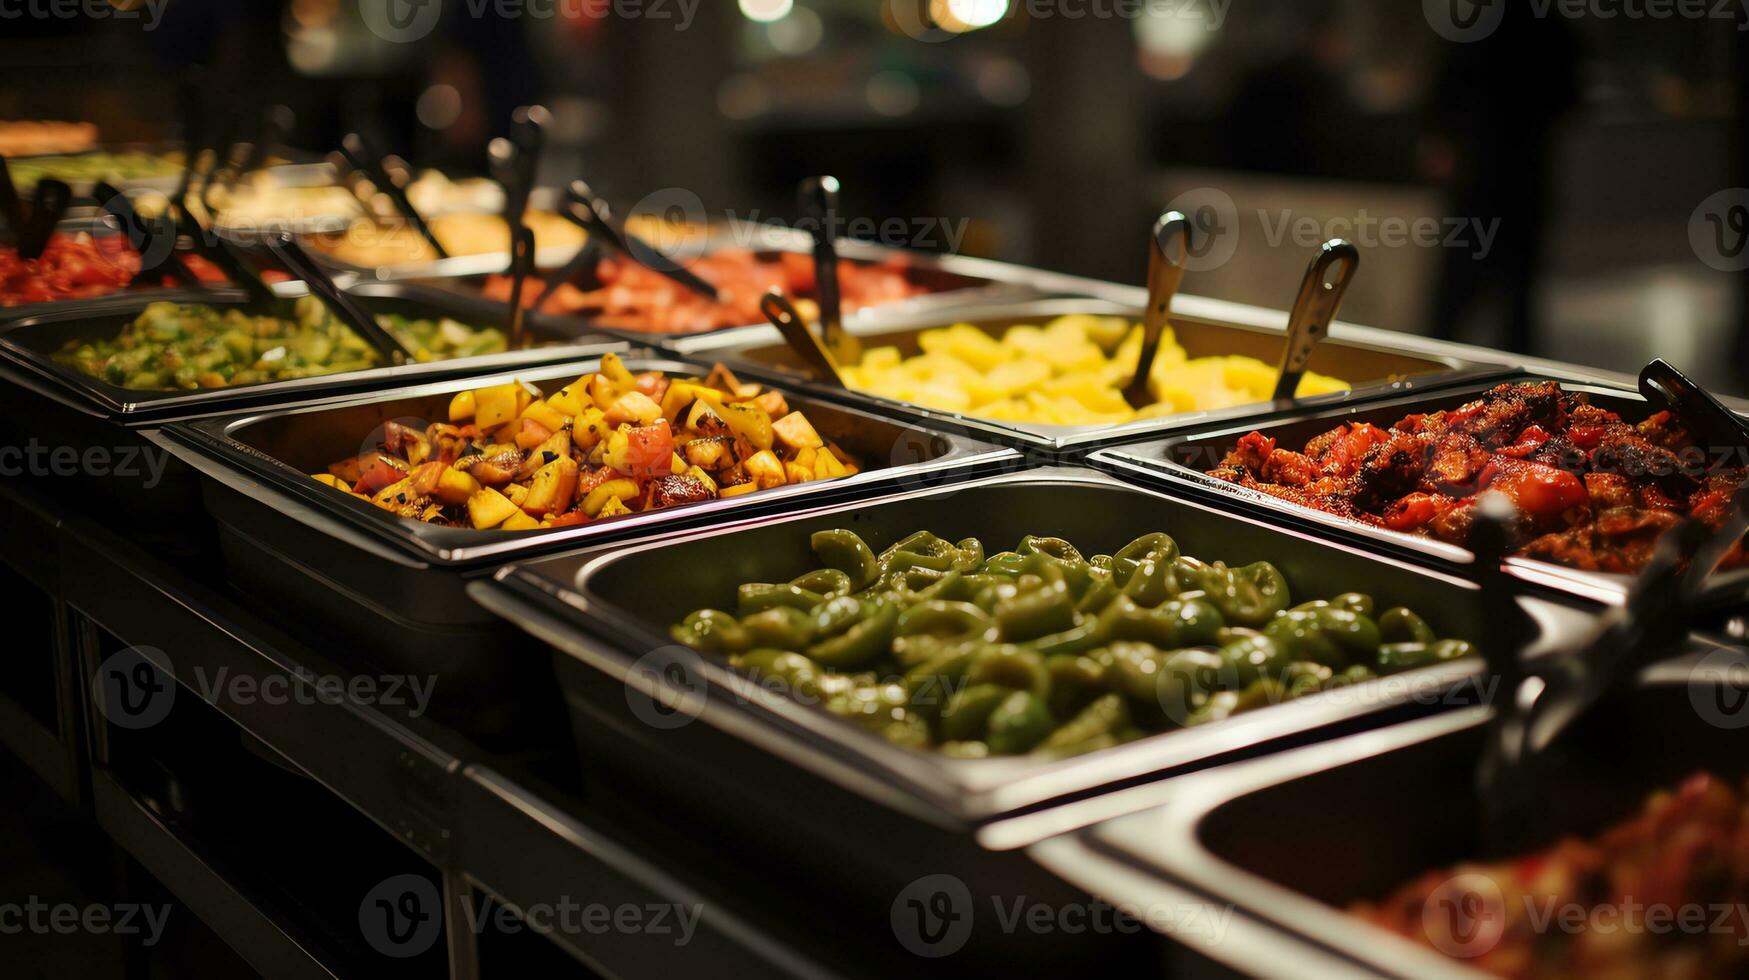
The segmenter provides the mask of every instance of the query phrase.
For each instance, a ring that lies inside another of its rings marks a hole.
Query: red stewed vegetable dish
[[[0,307],[101,296],[128,288],[140,268],[140,257],[121,235],[94,236],[84,233],[56,233],[51,236],[42,254],[35,259],[22,259],[14,246],[0,246]],[[225,274],[216,266],[197,255],[181,255],[183,262],[203,284],[225,284]],[[161,285],[179,285],[169,277]]]
[[[1670,412],[1660,411],[1635,425],[1550,381],[1502,383],[1474,401],[1448,411],[1408,415],[1388,427],[1344,422],[1293,450],[1256,431],[1244,436],[1209,475],[1304,506],[1373,526],[1463,545],[1468,537],[1475,500],[1484,491],[1502,492],[1518,507],[1515,554],[1591,571],[1629,573],[1644,567],[1659,536],[1687,516],[1717,528],[1727,518],[1733,493],[1748,475],[1739,457],[1697,443]],[[1722,563],[1727,567],[1745,563],[1740,542]]]

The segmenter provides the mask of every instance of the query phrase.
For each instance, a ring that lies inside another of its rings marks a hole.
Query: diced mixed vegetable
[[[1061,538],[1025,536],[1013,550],[990,554],[976,537],[953,542],[922,530],[877,553],[857,534],[837,528],[812,534],[810,544],[820,566],[788,582],[740,585],[734,611],[702,608],[671,629],[675,640],[703,653],[724,656],[731,665],[902,745],[964,757],[1025,754],[1074,755],[1130,741],[1150,733],[1205,724],[1294,697],[1473,655],[1468,641],[1439,638],[1418,614],[1401,606],[1377,612],[1372,597],[1352,592],[1295,605],[1281,572],[1266,561],[1235,568],[1182,555],[1172,538],[1158,531],[1135,539],[1114,554],[1087,557]]]
[[[1269,400],[1277,379],[1277,368],[1249,356],[1212,356],[1191,358],[1167,327],[1149,377],[1155,404],[1135,411],[1119,393],[1133,375],[1141,346],[1141,329],[1124,318],[1078,314],[1058,317],[1042,326],[1016,324],[997,337],[968,323],[922,332],[918,339],[923,353],[906,358],[896,346],[869,349],[857,365],[844,368],[845,381],[855,389],[936,409],[989,419],[1053,425],[1113,424],[1191,411],[1204,411]],[[1299,384],[1298,395],[1307,396],[1346,390],[1350,386],[1339,379],[1308,372]]]
[[[607,354],[598,370],[546,397],[531,386],[514,381],[462,392],[451,401],[448,420],[419,429],[394,422],[385,423],[378,448],[335,464],[313,478],[402,517],[445,526],[520,531],[564,526],[858,473],[859,460],[825,438],[802,412],[791,410],[782,392],[740,382],[720,367],[706,379],[670,378],[658,371],[633,374],[616,354]]]
[[[374,350],[313,297],[302,297],[293,306],[294,319],[256,315],[239,310],[163,302],[150,304],[116,338],[98,342],[70,341],[54,359],[92,377],[123,388],[159,390],[211,388],[289,380],[372,368],[379,363]],[[509,346],[505,334],[495,327],[474,327],[449,319],[424,319],[393,314],[377,316],[377,321],[422,362],[503,352]]]

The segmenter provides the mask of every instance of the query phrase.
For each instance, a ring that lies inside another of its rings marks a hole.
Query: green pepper
[[[1357,664],[1349,667],[1333,676],[1324,686],[1326,690],[1341,688],[1373,679],[1376,675],[1372,669],[1364,665]]]
[[[1153,532],[1136,538],[1117,551],[1110,560],[1115,582],[1120,588],[1126,586],[1145,559],[1153,557],[1169,568],[1179,556],[1178,546],[1171,537],[1161,532]]]
[[[810,547],[823,565],[844,572],[849,578],[852,590],[860,590],[873,583],[880,575],[879,563],[873,552],[860,536],[849,530],[835,529],[816,532],[810,536]]]
[[[953,569],[962,573],[976,572],[984,563],[984,548],[980,540],[971,536],[958,542],[956,546],[958,554],[954,558]]]
[[[1076,626],[1073,600],[1065,583],[1060,580],[998,600],[994,606],[993,613],[999,637],[1006,642],[1020,642],[1060,632]]]
[[[842,633],[852,624],[863,617],[863,603],[855,597],[846,595],[832,598],[813,608],[808,614],[811,631],[810,640],[822,640]]]
[[[850,578],[845,572],[834,568],[821,568],[806,573],[791,580],[789,584],[798,588],[830,597],[849,595],[853,590]]]
[[[1208,650],[1190,649],[1173,652],[1165,659],[1157,686],[1160,703],[1167,717],[1180,725],[1186,724],[1195,711],[1213,693],[1220,690],[1225,672],[1225,661],[1219,654]]]
[[[826,600],[824,595],[789,584],[749,583],[739,587],[737,591],[737,607],[741,616],[745,617],[774,607],[783,606],[803,611],[810,610]]]
[[[884,598],[863,599],[863,617],[838,635],[808,647],[805,652],[816,661],[836,670],[854,670],[869,666],[888,652],[899,615],[898,607]]]
[[[1370,596],[1362,593],[1350,592],[1340,594],[1330,600],[1332,605],[1350,610],[1364,617],[1372,617],[1374,613],[1374,602]]]
[[[1278,704],[1290,699],[1289,690],[1276,677],[1264,677],[1257,680],[1240,692],[1230,710],[1231,715]]]
[[[982,638],[995,622],[985,611],[969,603],[932,600],[912,605],[900,613],[896,623],[892,651],[902,665],[914,665],[934,656],[949,646]]]
[[[913,709],[928,717],[938,716],[958,686],[956,682],[963,678],[980,651],[979,647],[967,645],[946,650],[935,657],[912,668],[905,673],[903,681],[909,694],[909,702]]]
[[[1404,643],[1432,643],[1437,639],[1437,635],[1421,616],[1406,607],[1395,607],[1384,612],[1378,619],[1378,625],[1382,642],[1387,644]]]
[[[1058,654],[1045,657],[1045,668],[1048,680],[1048,706],[1056,717],[1071,717],[1091,702],[1106,694],[1105,667],[1094,659],[1074,654]]]
[[[805,650],[814,639],[814,618],[807,612],[788,606],[774,606],[743,618],[741,624],[752,646],[798,651]]]
[[[1263,636],[1238,640],[1220,649],[1223,686],[1233,690],[1243,690],[1260,679],[1267,677],[1279,677],[1293,660],[1300,659],[1291,655],[1288,648],[1267,632]]]
[[[1089,566],[1090,572],[1089,585],[1076,602],[1075,610],[1080,613],[1094,615],[1101,611],[1120,594],[1109,572]]]
[[[1043,700],[1035,694],[1027,691],[1015,691],[995,708],[989,716],[987,743],[992,754],[1007,755],[1026,753],[1050,735],[1055,723]]]
[[[1203,646],[1215,643],[1219,634],[1225,627],[1224,617],[1217,606],[1205,598],[1182,596],[1165,603],[1153,611],[1155,617],[1169,624],[1172,638],[1169,645],[1175,647]]]
[[[1073,544],[1061,538],[1025,535],[1015,550],[1022,555],[1041,554],[1066,564],[1083,564],[1085,560]]]
[[[787,693],[811,699],[819,696],[820,688],[817,682],[820,676],[819,668],[814,662],[801,654],[775,649],[756,649],[732,659],[732,665],[753,674],[756,680],[770,678],[780,682],[780,689],[787,689]]]
[[[1343,608],[1326,606],[1317,608],[1293,610],[1279,616],[1264,628],[1264,633],[1287,649],[1292,659],[1314,661],[1338,669],[1355,660],[1372,660],[1379,647],[1379,629],[1371,619]]]
[[[1028,556],[1009,551],[998,553],[987,558],[982,567],[984,572],[1012,577],[1020,575],[1026,568]]]
[[[826,706],[830,712],[879,733],[893,722],[902,720],[909,716],[906,691],[902,685],[895,683],[881,683],[859,686],[828,700]]]
[[[1181,577],[1206,593],[1228,622],[1235,625],[1255,627],[1262,626],[1289,606],[1290,597],[1285,579],[1271,563],[1261,561],[1237,568],[1231,568],[1221,563],[1205,564],[1194,559],[1182,558],[1177,565]]]
[[[704,653],[727,654],[750,649],[752,642],[737,619],[729,613],[714,609],[702,609],[691,614],[670,631],[676,641]]]
[[[879,734],[888,741],[906,748],[928,749],[931,738],[928,722],[914,714],[908,714],[900,719],[890,722],[879,729]]]
[[[1140,561],[1121,589],[1122,594],[1140,606],[1150,608],[1159,606],[1177,592],[1177,585],[1172,562],[1157,554],[1151,554]]]
[[[1232,715],[1239,705],[1240,699],[1239,693],[1231,691],[1220,691],[1213,694],[1186,719],[1185,727],[1193,727],[1223,720]]]
[[[1296,661],[1288,665],[1282,677],[1290,695],[1295,697],[1324,689],[1335,676],[1331,668],[1325,665],[1306,661]]]
[[[1088,621],[1069,629],[1030,640],[1020,645],[1048,657],[1063,654],[1078,654],[1088,651],[1099,643],[1097,622]]]
[[[1020,690],[1028,690],[1043,695],[1049,691],[1050,680],[1043,658],[1036,652],[1011,645],[984,645],[974,658],[967,671],[967,683],[974,685],[998,685]]]
[[[1377,664],[1379,672],[1387,674],[1424,667],[1472,656],[1476,653],[1473,645],[1460,639],[1444,639],[1429,643],[1401,643],[1385,644],[1378,649]]]
[[[994,684],[968,686],[953,695],[942,712],[939,727],[943,739],[953,741],[983,740],[987,734],[990,715],[1010,696],[1016,692],[1012,688]]]
[[[1038,749],[1059,752],[1063,754],[1077,754],[1079,747],[1093,740],[1116,735],[1130,724],[1130,716],[1126,702],[1122,696],[1115,694],[1103,694],[1084,706],[1065,723],[1049,735]]]

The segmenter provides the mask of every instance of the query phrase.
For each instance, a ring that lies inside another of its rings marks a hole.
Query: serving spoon
[[[825,344],[840,364],[857,364],[862,358],[861,344],[844,329],[834,229],[841,187],[837,179],[829,174],[805,178],[797,188],[802,216],[812,224],[816,300],[820,310],[820,324]]]
[[[26,219],[23,204],[14,181],[6,164],[4,156],[0,156],[0,219],[4,219],[9,229],[15,234],[21,231]]]
[[[1638,377],[1638,389],[1649,402],[1664,404],[1680,419],[1688,430],[1707,446],[1722,449],[1741,449],[1749,447],[1749,425],[1711,394],[1663,359],[1654,359],[1643,368]]]
[[[762,313],[779,331],[817,381],[838,388],[846,388],[832,354],[811,329],[790,301],[781,291],[774,289],[761,297],[760,308]]]
[[[70,186],[63,181],[52,178],[43,178],[38,181],[34,190],[32,208],[17,236],[17,250],[19,257],[29,260],[37,259],[42,255],[55,229],[64,215],[71,201],[72,195]]]
[[[439,259],[448,259],[449,254],[435,236],[425,219],[409,199],[404,189],[390,172],[383,157],[375,153],[368,141],[359,133],[347,133],[341,140],[340,151],[350,168],[370,180],[374,186],[388,197],[396,209],[408,223],[431,247]]]
[[[174,229],[161,218],[147,219],[139,215],[126,195],[107,182],[99,181],[93,186],[93,195],[103,211],[114,217],[141,259],[140,267],[133,276],[132,285],[149,284],[158,285],[166,274],[173,276],[184,285],[199,288],[202,284],[177,255]]]
[[[290,234],[268,235],[267,244],[274,255],[291,273],[304,281],[311,294],[317,297],[339,319],[368,343],[389,364],[398,366],[413,360],[411,353],[351,297],[338,287],[322,268],[307,255]]]
[[[1182,282],[1190,252],[1190,224],[1183,212],[1168,210],[1160,215],[1154,224],[1150,235],[1147,280],[1148,299],[1143,321],[1142,341],[1135,370],[1130,381],[1121,391],[1122,398],[1134,409],[1146,408],[1155,402],[1150,385],[1152,367],[1168,322],[1171,303]]]
[[[567,201],[561,212],[566,218],[584,228],[593,240],[597,239],[645,268],[664,276],[685,288],[713,302],[721,302],[721,295],[716,287],[635,236],[625,233],[614,226],[608,205],[582,179],[572,180],[567,189]]]
[[[1309,264],[1290,314],[1273,400],[1278,401],[1292,400],[1309,365],[1316,344],[1326,336],[1346,290],[1359,265],[1359,250],[1346,240],[1332,239],[1323,244]]]

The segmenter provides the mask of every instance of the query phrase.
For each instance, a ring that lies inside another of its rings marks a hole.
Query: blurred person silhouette
[[[1560,16],[1538,16],[1530,5],[1494,0],[1503,16],[1493,33],[1472,42],[1442,42],[1447,57],[1429,100],[1429,124],[1420,148],[1423,175],[1446,188],[1447,217],[1497,225],[1493,240],[1484,251],[1478,234],[1463,246],[1442,247],[1432,320],[1435,336],[1454,340],[1460,328],[1492,300],[1504,306],[1502,348],[1529,354],[1536,346],[1534,294],[1551,214],[1552,169],[1559,123],[1578,103],[1578,46],[1568,23]]]

